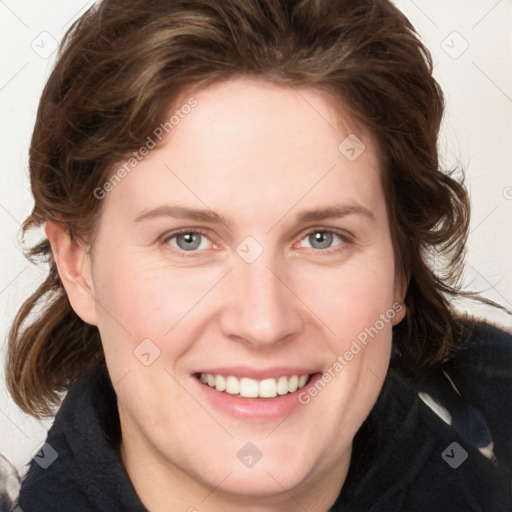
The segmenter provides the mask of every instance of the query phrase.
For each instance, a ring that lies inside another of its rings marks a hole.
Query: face
[[[193,92],[197,105],[182,116],[159,148],[152,150],[106,194],[92,261],[92,284],[96,298],[94,320],[100,331],[109,372],[117,393],[123,434],[123,460],[134,483],[149,474],[157,490],[159,482],[178,482],[184,505],[193,507],[192,495],[205,496],[215,487],[209,502],[230,497],[271,500],[291,489],[306,502],[310,490],[331,479],[341,483],[349,465],[352,439],[373,405],[385,379],[391,347],[391,329],[402,317],[390,234],[376,148],[371,138],[351,126],[348,117],[340,128],[339,117],[326,94],[310,89],[283,88],[255,79],[237,79]]]

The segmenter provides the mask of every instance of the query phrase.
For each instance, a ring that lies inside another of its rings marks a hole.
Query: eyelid
[[[330,233],[334,234],[340,238],[343,243],[333,248],[321,249],[314,251],[320,254],[330,254],[338,252],[343,249],[338,248],[339,246],[353,242],[354,236],[346,231],[339,228],[329,227],[316,226],[309,229],[301,234],[299,240],[301,240],[310,235],[317,232]]]
[[[209,233],[208,229],[198,228],[180,228],[166,233],[159,238],[159,242],[163,245],[168,245],[170,240],[175,237],[181,235],[190,233],[191,234],[198,234],[202,235],[207,238],[215,246],[214,242],[210,240]],[[195,253],[199,253],[205,250],[204,249],[200,250],[188,251],[183,251],[173,246],[173,252],[186,257],[192,256]]]
[[[161,237],[163,241],[168,240],[173,237],[181,234],[196,233],[202,234],[206,236],[210,232],[207,230],[202,228],[198,228],[192,227],[194,228],[181,228],[167,232],[161,236]]]

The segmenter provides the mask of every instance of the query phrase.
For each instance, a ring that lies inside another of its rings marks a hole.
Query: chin
[[[250,469],[239,469],[232,472],[216,490],[220,493],[239,495],[255,498],[270,498],[287,492],[300,485],[303,481],[305,477],[304,468],[299,468],[296,467],[285,469],[285,463],[273,464],[269,467],[261,466],[258,470],[254,467]],[[218,485],[217,481],[214,485]],[[300,473],[296,472],[299,469]]]

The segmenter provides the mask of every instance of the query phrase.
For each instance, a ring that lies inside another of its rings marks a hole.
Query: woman
[[[176,1],[106,0],[87,12],[70,30],[41,99],[29,157],[35,206],[23,229],[44,224],[47,239],[32,249],[31,256],[45,256],[50,266],[48,278],[20,310],[10,334],[8,377],[11,393],[22,409],[34,415],[50,414],[68,389],[45,444],[33,460],[17,500],[22,510],[324,511],[331,510],[507,510],[511,455],[508,402],[510,334],[457,316],[452,308],[469,224],[469,201],[464,187],[438,168],[437,141],[444,97],[432,76],[431,58],[407,20],[389,1],[324,1],[230,0]],[[445,254],[447,275],[440,280],[427,264],[429,248]]]

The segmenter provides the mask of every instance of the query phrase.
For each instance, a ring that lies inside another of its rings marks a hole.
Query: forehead
[[[182,94],[175,107],[183,105],[192,97],[197,100],[198,106],[182,121],[180,130],[174,130],[168,135],[167,141],[176,140],[177,144],[194,131],[193,137],[203,137],[201,141],[205,148],[212,149],[209,143],[214,141],[219,150],[216,154],[232,152],[238,147],[243,159],[250,146],[257,152],[264,144],[264,149],[271,154],[286,153],[291,160],[305,156],[319,162],[319,152],[324,148],[330,153],[338,148],[341,136],[345,137],[350,134],[357,135],[372,145],[369,135],[362,127],[351,118],[340,100],[327,92],[308,87],[279,86],[259,78],[243,77],[213,84],[206,88]],[[211,154],[203,152],[206,158]]]
[[[250,216],[270,206],[274,216],[299,204],[305,208],[319,202],[360,202],[370,206],[376,203],[381,193],[379,164],[373,141],[367,133],[361,130],[327,93],[309,88],[281,87],[259,79],[241,78],[211,85],[207,88],[183,93],[167,114],[168,119],[174,118],[161,144],[142,159],[135,169],[107,197],[108,202],[120,199],[131,207],[142,208],[172,201],[215,209],[235,209]],[[193,100],[195,108],[181,108]]]

